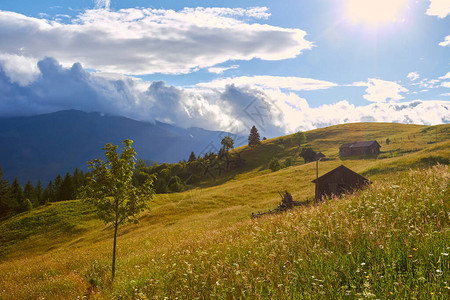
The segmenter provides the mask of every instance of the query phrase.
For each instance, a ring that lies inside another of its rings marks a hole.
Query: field
[[[301,159],[297,159],[298,145],[294,135],[267,140],[257,149],[236,148],[246,160],[246,168],[228,173],[214,181],[203,183],[203,187],[179,193],[158,195],[152,200],[151,210],[142,214],[140,224],[119,228],[117,273],[114,283],[110,281],[110,263],[112,243],[112,228],[95,219],[91,208],[78,200],[54,203],[0,222],[0,299],[83,299],[165,299],[209,299],[258,298],[269,299],[390,298],[445,299],[450,297],[450,192],[449,185],[450,125],[430,126],[374,123],[362,123],[333,126],[307,132],[306,144],[325,154],[327,159],[319,163],[319,176],[342,164],[370,179],[374,183],[368,189],[337,199],[331,199],[316,206],[303,207],[281,214],[250,220],[251,213],[275,208],[281,200],[277,192],[287,190],[299,201],[314,197],[315,163],[304,164]],[[378,157],[338,159],[338,147],[343,142],[376,139],[381,145],[382,152]],[[273,156],[283,161],[291,157],[298,162],[294,165],[273,173],[266,167]],[[386,137],[392,141],[387,146]]]

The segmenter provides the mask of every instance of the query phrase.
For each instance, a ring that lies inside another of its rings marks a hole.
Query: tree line
[[[221,141],[221,147],[217,153],[209,152],[197,156],[193,151],[187,159],[176,163],[154,163],[148,166],[141,158],[136,164],[132,177],[132,182],[135,187],[141,187],[149,178],[154,177],[153,184],[154,191],[159,194],[163,193],[178,192],[197,186],[202,182],[213,180],[231,170],[242,167],[245,163],[239,152],[230,152],[234,147],[234,140],[229,136],[225,136]],[[77,199],[81,197],[81,191],[91,173],[81,171],[77,168],[71,173],[67,172],[64,177],[59,174],[44,188],[40,179],[34,186],[29,179],[23,188],[16,177],[11,183],[6,180],[0,166],[0,218],[19,213],[53,202]],[[249,132],[248,143],[251,149],[260,145],[260,135],[254,125]]]
[[[84,186],[87,174],[77,168],[76,168],[72,174],[68,172],[63,178],[59,173],[53,180],[49,181],[48,185],[44,188],[40,180],[34,186],[29,179],[23,188],[16,177],[10,184],[5,178],[0,165],[0,217],[2,217],[26,211],[46,204],[50,202],[54,202],[75,199],[79,196],[80,188]]]

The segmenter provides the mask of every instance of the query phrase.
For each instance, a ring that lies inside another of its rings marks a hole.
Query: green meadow
[[[307,141],[300,146],[308,146],[327,155],[319,164],[319,177],[342,164],[374,182],[369,187],[353,194],[327,200],[319,204],[296,208],[283,213],[252,219],[250,214],[275,208],[281,200],[278,192],[288,190],[296,201],[314,197],[315,162],[305,164],[299,155],[299,145],[294,134],[264,141],[258,148],[251,149],[246,146],[236,149],[247,162],[243,168],[231,171],[214,180],[202,182],[201,187],[177,193],[155,195],[150,204],[151,208],[141,215],[139,224],[119,228],[116,279],[110,282],[113,228],[96,219],[93,209],[79,200],[53,203],[0,221],[0,299],[342,299],[450,299],[450,173],[448,168],[450,153],[450,125],[427,126],[380,123],[360,123],[333,126],[306,132]],[[341,143],[374,139],[380,143],[382,153],[376,157],[354,157],[343,159],[337,157]],[[295,165],[273,172],[267,166],[273,157],[283,162],[291,158]]]

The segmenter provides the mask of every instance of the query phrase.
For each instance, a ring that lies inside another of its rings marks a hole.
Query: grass
[[[323,174],[342,164],[368,177],[375,182],[370,188],[357,194],[329,201],[318,206],[300,208],[284,214],[250,220],[251,213],[275,207],[280,200],[278,192],[285,189],[292,193],[295,201],[314,196],[315,163],[300,164],[275,172],[267,169],[268,158],[273,155],[282,160],[294,155],[297,148],[291,136],[264,141],[262,146],[250,152],[247,148],[238,149],[247,160],[245,171],[227,174],[213,185],[184,192],[157,196],[152,203],[152,209],[141,216],[141,225],[129,225],[119,229],[117,274],[114,284],[109,281],[112,244],[112,229],[94,218],[91,209],[78,201],[55,203],[14,217],[0,223],[0,299],[60,299],[88,297],[92,299],[199,298],[351,298],[375,297],[383,299],[388,298],[446,299],[449,295],[449,184],[448,159],[450,155],[449,126],[439,126],[437,143],[428,144],[434,136],[435,128],[394,124],[364,124],[339,125],[307,132],[308,144],[327,155],[329,160],[320,163],[319,174]],[[391,138],[392,143],[381,147],[388,155],[382,158],[339,160],[337,146],[347,135],[350,140]],[[430,169],[437,161],[445,164]],[[409,171],[410,167],[426,169]]]

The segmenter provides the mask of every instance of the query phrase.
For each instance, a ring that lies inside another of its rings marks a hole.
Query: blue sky
[[[195,126],[232,131],[244,130],[256,123],[268,137],[335,124],[362,121],[437,124],[450,122],[450,0],[401,0],[219,1],[109,1],[105,0],[51,1],[16,0],[0,3],[0,77],[0,116],[37,114],[72,108],[88,111],[99,111],[149,121],[157,120],[185,127]]]

